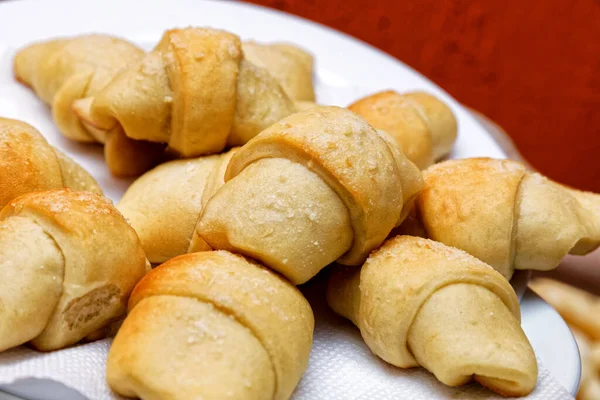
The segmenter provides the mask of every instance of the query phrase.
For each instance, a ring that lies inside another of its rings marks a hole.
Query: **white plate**
[[[23,120],[37,127],[52,144],[64,150],[94,175],[110,198],[117,201],[131,181],[111,177],[104,163],[100,146],[76,144],[63,138],[52,123],[48,108],[39,101],[31,91],[16,83],[12,78],[12,57],[15,49],[33,41],[59,36],[77,35],[86,32],[102,32],[124,37],[150,49],[165,29],[192,25],[217,27],[235,32],[245,39],[255,39],[261,41],[289,41],[309,49],[316,57],[316,87],[319,102],[344,106],[369,93],[390,88],[398,91],[425,90],[440,97],[450,105],[458,119],[459,136],[451,158],[482,156],[505,158],[504,153],[487,132],[467,111],[445,92],[418,73],[390,56],[351,37],[312,22],[268,9],[241,3],[189,0],[166,1],[154,0],[107,0],[90,2],[77,0],[55,0],[51,1],[13,1],[0,4],[0,115]],[[575,390],[578,381],[579,359],[573,339],[563,321],[544,302],[525,295],[523,307],[523,325],[538,355],[546,367],[571,391]],[[515,281],[515,287],[521,296],[525,293],[526,281],[522,273]],[[541,321],[536,316],[545,315]]]

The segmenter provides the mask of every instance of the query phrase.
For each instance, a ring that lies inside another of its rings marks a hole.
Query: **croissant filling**
[[[87,324],[101,316],[105,315],[107,309],[123,306],[122,295],[120,289],[114,285],[109,284],[104,286],[94,289],[83,296],[70,301],[64,311],[65,322],[71,330],[80,328],[81,325]],[[105,321],[97,321],[102,323]]]

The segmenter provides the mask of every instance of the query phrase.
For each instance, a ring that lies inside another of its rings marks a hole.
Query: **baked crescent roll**
[[[428,235],[432,239],[464,250],[492,266],[510,280],[515,269],[551,270],[556,267],[564,256],[569,253],[579,255],[585,254],[600,246],[600,195],[573,190],[557,184],[536,173],[530,172],[521,164],[514,161],[482,158],[447,161],[430,167],[424,172],[425,187],[417,201],[418,214]]]
[[[313,79],[313,67],[314,63],[313,56],[303,49],[293,45],[285,43],[264,44],[251,41],[247,41],[242,44],[243,53],[245,58],[254,64],[266,70],[279,82],[285,91],[292,100],[302,102],[315,102],[315,97]]]
[[[151,271],[135,288],[129,302],[129,312],[111,347],[107,362],[107,379],[111,388],[121,395],[146,399],[289,399],[307,366],[312,341],[314,318],[310,306],[301,293],[287,281],[269,270],[240,256],[223,251],[188,254],[177,257]]]
[[[436,161],[450,153],[457,136],[457,122],[450,108],[437,98],[429,94],[421,92],[414,92],[402,94],[392,91],[385,91],[368,96],[353,103],[347,108],[363,117],[376,128],[386,131],[397,141],[407,158],[414,163],[421,169],[425,169]]]
[[[195,226],[202,209],[209,199],[224,183],[224,175],[229,161],[235,150],[226,153],[192,159],[175,160],[159,165],[136,180],[124,194],[117,207],[127,219],[138,234],[149,261],[153,263],[161,263],[179,255],[187,253]],[[197,250],[211,250],[206,246]]]
[[[205,28],[189,28],[168,30],[155,49],[144,57],[141,62],[122,73],[100,91],[90,98],[79,101],[76,106],[77,112],[85,124],[102,131],[110,131],[120,128],[131,139],[167,144],[170,149],[181,156],[190,157],[220,152],[228,145],[241,145],[273,123],[295,111],[294,104],[276,80],[265,70],[244,59],[239,38],[233,34],[218,30]]]
[[[68,39],[56,39],[29,45],[18,52],[14,59],[14,73],[18,80],[34,89],[39,98],[51,106],[54,120],[60,131],[68,138],[84,142],[94,142],[99,140],[94,134],[81,125],[72,109],[73,101],[95,94],[101,89],[116,75],[129,64],[138,62],[145,53],[133,44],[121,39],[105,35],[94,34],[80,36]]]
[[[508,396],[524,396],[531,392],[536,384],[538,371],[535,355],[520,325],[520,313],[518,299],[510,284],[494,269],[464,252],[427,239],[405,236],[398,236],[385,242],[383,246],[371,254],[362,269],[339,269],[332,272],[327,291],[327,302],[335,312],[349,319],[359,328],[366,343],[373,352],[390,364],[403,368],[422,366],[429,370],[443,383],[450,386],[462,385],[473,379],[495,392]]]
[[[296,284],[305,282],[334,260],[354,266],[362,263],[372,249],[380,245],[393,227],[404,219],[421,187],[421,175],[417,168],[405,158],[399,148],[383,132],[378,132],[359,116],[345,109],[337,107],[317,107],[292,115],[269,127],[237,151],[232,157],[225,174],[225,183],[207,202],[198,221],[189,251],[203,249],[206,244],[215,249],[223,249],[253,257],[279,272]]]
[[[66,187],[79,191],[88,191],[101,194],[101,189],[95,181],[86,171],[67,156],[50,145],[35,128],[25,122],[0,117],[0,208],[16,197],[29,192],[51,190]]]
[[[45,351],[55,350],[78,342],[87,336],[101,329],[125,313],[127,300],[137,281],[141,279],[149,266],[139,241],[134,231],[108,200],[101,196],[87,192],[76,192],[65,190],[29,193],[13,200],[0,211],[0,331],[0,351],[29,342],[34,348]]]
[[[530,283],[530,287],[554,308],[555,308],[568,324],[576,328],[593,340],[600,340],[600,300],[597,296],[576,287],[554,280],[543,278],[537,278]]]
[[[23,83],[33,88],[38,96],[52,107],[53,119],[63,135],[70,139],[82,142],[99,142],[105,144],[105,155],[108,166],[112,173],[117,176],[138,175],[152,167],[157,161],[164,150],[164,146],[142,141],[134,141],[127,138],[121,129],[114,129],[108,132],[99,130],[90,125],[82,124],[77,115],[78,110],[89,103],[88,97],[97,93],[125,68],[140,61],[144,54],[142,50],[125,40],[105,35],[94,34],[65,39],[56,39],[38,43],[25,47],[16,54],[14,61],[14,72],[17,79]]]

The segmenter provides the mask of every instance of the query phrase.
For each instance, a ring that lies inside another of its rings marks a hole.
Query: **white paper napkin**
[[[294,394],[293,400],[367,399],[371,400],[398,399],[502,399],[476,383],[457,388],[450,388],[438,382],[432,374],[421,368],[404,370],[391,366],[372,354],[363,341],[358,330],[350,323],[332,313],[324,302],[324,281],[319,279],[303,289],[315,311],[316,322],[313,346],[308,368]],[[23,346],[0,354],[0,384],[14,393],[26,394],[27,398],[33,400],[79,400],[87,398],[94,400],[124,399],[111,392],[105,380],[105,362],[111,339],[99,341],[49,353],[40,353]],[[544,367],[540,364],[537,388],[526,399],[544,400],[573,399],[570,395]],[[74,390],[66,392],[64,388],[51,382],[59,382]],[[43,381],[30,380],[31,378],[44,379]]]

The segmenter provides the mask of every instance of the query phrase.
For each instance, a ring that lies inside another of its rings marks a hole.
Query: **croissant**
[[[125,71],[92,97],[78,101],[76,106],[78,114],[85,124],[102,131],[111,131],[121,127],[128,138],[167,144],[172,151],[184,157],[190,157],[220,152],[227,146],[241,145],[273,123],[295,111],[294,104],[275,79],[265,70],[244,59],[239,38],[232,34],[219,30],[200,28],[168,30],[155,49],[144,57],[141,62]]]
[[[580,255],[588,253],[600,245],[600,195],[568,189],[526,169],[522,164],[514,161],[481,158],[452,160],[431,166],[424,173],[425,187],[417,201],[418,214],[429,238],[464,250],[492,266],[509,280],[515,269],[549,270],[555,268],[563,257],[568,253]]]
[[[60,131],[69,139],[85,142],[94,142],[99,140],[93,133],[82,126],[72,109],[73,101],[95,94],[101,89],[116,75],[129,64],[138,62],[145,53],[133,44],[121,39],[105,35],[94,34],[65,39],[56,39],[27,46],[18,52],[14,59],[14,72],[17,79],[32,88],[41,99],[52,107],[53,118]]]
[[[392,91],[386,91],[373,94],[357,101],[348,107],[352,111],[360,115],[376,128],[386,131],[397,141],[407,158],[414,163],[421,169],[425,169],[436,161],[450,153],[457,136],[457,122],[450,108],[437,98],[429,94],[421,92],[414,92],[402,94]]]
[[[427,239],[405,236],[397,236],[372,253],[361,269],[336,269],[330,277],[327,290],[327,302],[335,312],[349,319],[357,326],[371,351],[389,363],[402,368],[422,366],[429,370],[443,383],[450,386],[459,386],[473,379],[497,393],[508,396],[524,396],[532,391],[537,382],[537,364],[532,348],[520,326],[520,314],[518,298],[509,283],[497,272],[489,266],[464,252]]]
[[[600,299],[597,297],[583,290],[564,283],[548,279],[537,278],[530,283],[530,287],[553,307],[558,311],[568,324],[576,328],[590,338],[594,340],[600,340]]]
[[[105,154],[108,166],[112,173],[119,176],[137,175],[153,166],[165,148],[156,144],[128,139],[120,128],[107,132],[99,130],[88,124],[82,124],[77,115],[79,108],[84,106],[88,100],[83,99],[96,94],[127,66],[139,62],[145,53],[133,44],[121,39],[105,35],[94,34],[80,36],[68,39],[55,39],[30,45],[19,51],[14,58],[14,72],[17,80],[33,88],[38,96],[52,107],[53,119],[63,135],[70,139],[82,142],[99,142],[105,144]]]
[[[120,395],[150,399],[289,399],[307,366],[312,340],[314,318],[309,304],[296,288],[278,275],[247,259],[224,251],[188,254],[176,257],[150,272],[135,288],[129,302],[129,312],[111,347],[107,362],[107,379],[110,386]]]
[[[296,284],[306,282],[328,264],[336,260],[344,264],[355,265],[362,263],[372,249],[380,245],[392,228],[405,218],[421,186],[421,176],[417,168],[405,158],[399,148],[382,132],[378,132],[357,115],[345,109],[337,107],[317,107],[292,115],[269,127],[237,151],[230,160],[224,177],[225,182],[205,204],[193,234],[190,251],[204,250],[206,245],[216,249],[223,249],[253,257],[279,272]]]
[[[4,207],[9,201],[23,194],[35,191],[58,189],[65,187],[79,191],[88,191],[101,194],[101,189],[92,177],[82,168],[67,156],[50,145],[35,128],[24,122],[0,117],[0,208]]]
[[[315,97],[313,79],[313,67],[314,61],[312,55],[299,47],[285,43],[263,44],[252,41],[242,43],[242,47],[245,59],[266,70],[279,82],[289,97],[295,101],[302,102],[315,102]]]
[[[225,171],[229,161],[235,150],[233,149],[223,154],[171,161],[160,165],[144,174],[133,183],[124,194],[117,207],[127,219],[138,234],[149,261],[153,263],[160,263],[187,252],[196,223],[203,207],[224,182]]]
[[[147,262],[136,234],[108,200],[101,196],[87,192],[75,192],[66,189],[53,191],[29,193],[13,200],[0,211],[0,302],[2,309],[0,316],[0,351],[29,342],[35,348],[45,351],[53,350],[74,344],[104,327],[125,313],[128,296],[137,282],[146,272]]]
[[[163,164],[144,174],[130,186],[117,206],[137,232],[149,260],[153,263],[160,263],[187,252],[197,220],[205,204],[224,183],[224,175],[230,159],[235,150],[231,150],[223,155],[217,155],[171,161]],[[201,243],[194,251],[210,249],[205,243]]]

